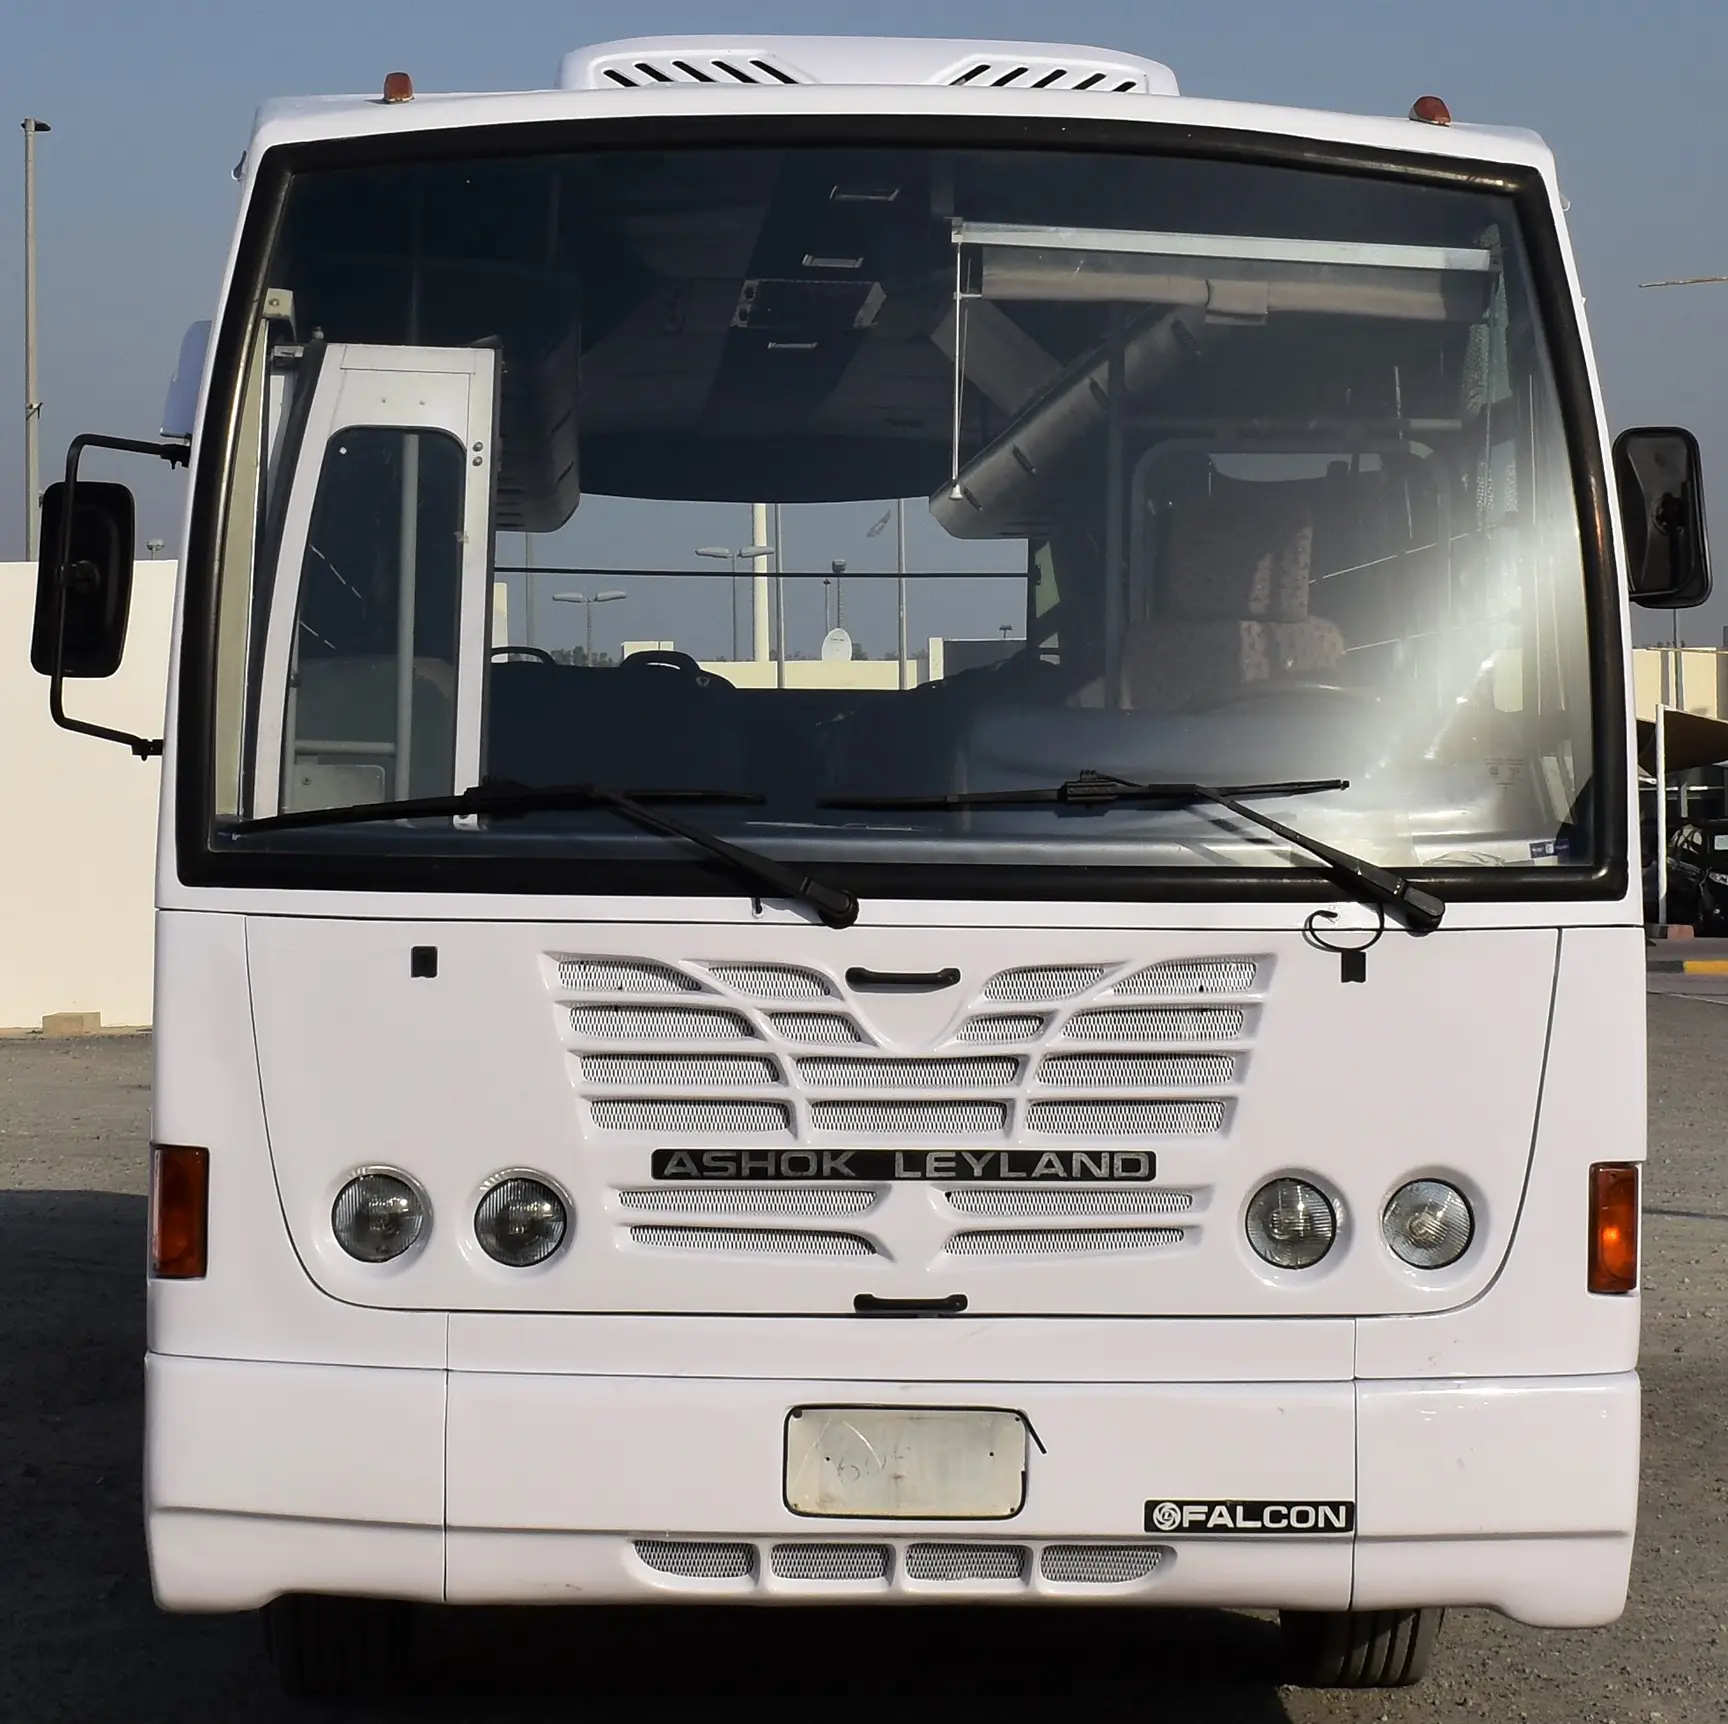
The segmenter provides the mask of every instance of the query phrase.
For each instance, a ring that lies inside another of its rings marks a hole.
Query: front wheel
[[[1281,1646],[1285,1681],[1298,1686],[1328,1688],[1388,1688],[1414,1685],[1423,1678],[1445,1614],[1440,1608],[1356,1612],[1318,1612],[1284,1611],[1280,1612]]]
[[[410,1667],[411,1614],[409,1605],[391,1600],[313,1595],[289,1595],[273,1599],[261,1612],[266,1650],[284,1691],[294,1695],[334,1697],[386,1693],[396,1688]]]

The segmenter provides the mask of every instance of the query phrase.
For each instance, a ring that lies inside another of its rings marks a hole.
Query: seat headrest
[[[1194,620],[1266,620],[1293,623],[1307,618],[1313,530],[1311,512],[1306,499],[1276,483],[1215,481],[1212,494],[1178,503],[1171,508],[1162,579],[1163,609],[1171,616]]]

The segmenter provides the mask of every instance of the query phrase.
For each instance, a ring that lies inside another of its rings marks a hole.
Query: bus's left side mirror
[[[1636,428],[1622,433],[1614,442],[1613,461],[1624,534],[1630,595],[1634,603],[1650,608],[1677,609],[1699,606],[1711,595],[1711,577],[1698,443],[1684,428]]]
[[[113,675],[121,662],[127,631],[133,572],[135,509],[132,492],[121,484],[84,480],[77,483],[69,538],[66,534],[66,484],[53,483],[43,495],[38,575],[31,649],[31,667],[42,675],[97,679]]]

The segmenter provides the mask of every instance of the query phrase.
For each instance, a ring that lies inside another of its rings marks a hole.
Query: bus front
[[[147,1514],[157,1597],[173,1610],[264,1607],[288,1679],[336,1687],[390,1655],[408,1601],[1115,1602],[1279,1608],[1295,1679],[1385,1685],[1419,1676],[1444,1605],[1488,1605],[1538,1625],[1610,1621],[1627,1588],[1638,1455],[1636,1173],[1643,1153],[1641,935],[1629,881],[1625,608],[1606,450],[1549,155],[1528,135],[1191,102],[1121,55],[1111,78],[966,76],[995,50],[871,44],[872,85],[797,43],[702,59],[636,45],[543,94],[299,105],[265,117],[203,392],[169,736],[160,882]]]

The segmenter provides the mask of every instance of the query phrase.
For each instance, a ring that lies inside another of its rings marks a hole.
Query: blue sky
[[[184,325],[210,313],[236,201],[230,174],[259,101],[269,95],[377,88],[385,70],[408,68],[422,89],[521,88],[549,84],[566,49],[650,30],[857,31],[865,20],[855,9],[773,0],[635,7],[510,0],[485,8],[448,0],[301,0],[286,12],[227,0],[85,0],[79,6],[12,2],[0,27],[0,110],[8,154],[0,182],[0,559],[22,555],[22,116],[40,115],[56,128],[39,146],[44,472],[55,470],[69,436],[86,429],[152,435]],[[1451,0],[1444,6],[1387,0],[1236,0],[1232,5],[1139,7],[1112,0],[1071,0],[1058,10],[1026,0],[876,0],[866,16],[875,33],[1068,39],[1149,54],[1172,65],[1188,94],[1401,114],[1418,93],[1440,92],[1460,117],[1529,126],[1543,133],[1559,154],[1612,423],[1689,423],[1703,440],[1718,520],[1728,520],[1727,285],[1641,292],[1641,279],[1728,273],[1728,120],[1720,80],[1728,58],[1728,6],[1721,0]],[[140,474],[140,538],[179,539],[180,482]],[[1728,553],[1720,548],[1722,597],[1681,619],[1685,639],[1719,643],[1728,615]],[[1641,638],[1666,638],[1667,618],[1643,614]]]

